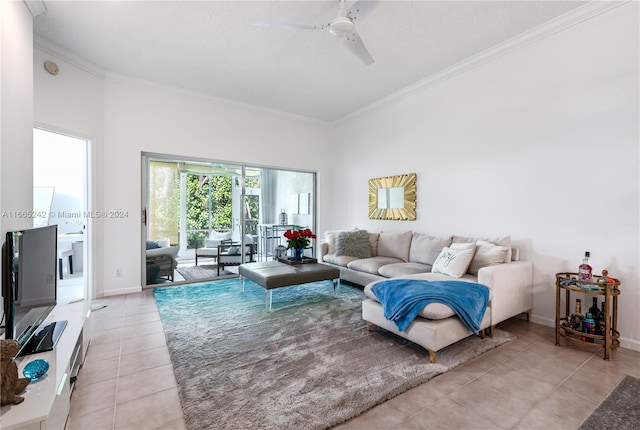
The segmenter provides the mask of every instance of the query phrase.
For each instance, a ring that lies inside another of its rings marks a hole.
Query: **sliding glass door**
[[[160,154],[143,154],[144,194],[143,247],[144,251],[143,278],[144,285],[212,279],[222,276],[233,276],[237,274],[237,266],[244,262],[272,259],[283,252],[284,241],[283,234],[288,228],[314,228],[315,173],[291,171],[239,164],[165,156]],[[315,254],[314,247],[306,252]]]

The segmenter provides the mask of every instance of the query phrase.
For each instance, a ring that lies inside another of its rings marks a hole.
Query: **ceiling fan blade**
[[[357,32],[353,31],[343,42],[344,46],[363,62],[367,65],[371,65],[375,62],[373,58],[364,44]]]
[[[357,23],[362,21],[365,17],[369,15],[372,10],[376,7],[379,2],[377,1],[357,1],[347,9],[347,15]]]
[[[255,26],[271,28],[282,28],[286,29],[307,30],[311,30],[322,29],[326,26],[319,26],[315,25],[294,23],[284,22],[259,22],[254,24]]]

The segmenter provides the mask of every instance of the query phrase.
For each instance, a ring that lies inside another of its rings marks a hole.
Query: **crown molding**
[[[34,48],[38,49],[52,56],[69,63],[101,79],[105,79],[106,71],[100,67],[94,64],[66,49],[37,35],[34,34]]]
[[[116,73],[111,72],[107,72],[104,78],[106,82],[137,88],[144,88],[162,91],[193,98],[198,98],[208,103],[217,105],[222,107],[262,114],[275,115],[301,122],[325,126],[331,124],[327,121],[313,118],[288,112],[254,105],[208,95],[207,94],[184,89],[169,85]]]
[[[326,126],[329,122],[287,112],[247,104],[226,99],[218,98],[201,93],[182,89],[176,87],[112,72],[107,71],[66,49],[37,35],[34,35],[34,47],[50,55],[67,62],[86,72],[91,74],[107,82],[139,88],[147,88],[165,91],[192,97],[196,97],[221,106],[260,113],[266,113],[273,114],[308,123],[320,124]]]
[[[47,11],[47,8],[44,1],[42,0],[24,0],[24,2],[33,17],[35,17]]]
[[[332,127],[384,108],[427,88],[431,87],[487,63],[551,36],[620,6],[636,0],[611,1],[607,0],[593,0],[588,3],[542,24],[516,36],[470,57],[447,68],[366,106],[331,123]]]

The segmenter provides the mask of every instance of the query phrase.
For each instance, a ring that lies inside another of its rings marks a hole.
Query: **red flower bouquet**
[[[284,236],[287,240],[287,249],[295,249],[306,248],[309,246],[311,239],[315,239],[316,235],[311,230],[307,228],[308,229],[294,230],[287,230],[284,234]]]

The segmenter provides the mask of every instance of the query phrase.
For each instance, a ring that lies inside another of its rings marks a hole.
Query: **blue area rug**
[[[341,423],[381,403],[509,340],[507,333],[498,331],[493,339],[482,340],[474,335],[439,352],[438,363],[429,365],[429,354],[420,347],[382,330],[367,331],[361,316],[361,304],[365,297],[361,289],[343,285],[335,297],[332,282],[325,281],[273,290],[273,312],[265,313],[264,290],[247,279],[244,292],[237,278],[204,283],[161,288],[156,288],[154,292],[163,324],[178,386],[187,429],[325,429]]]

